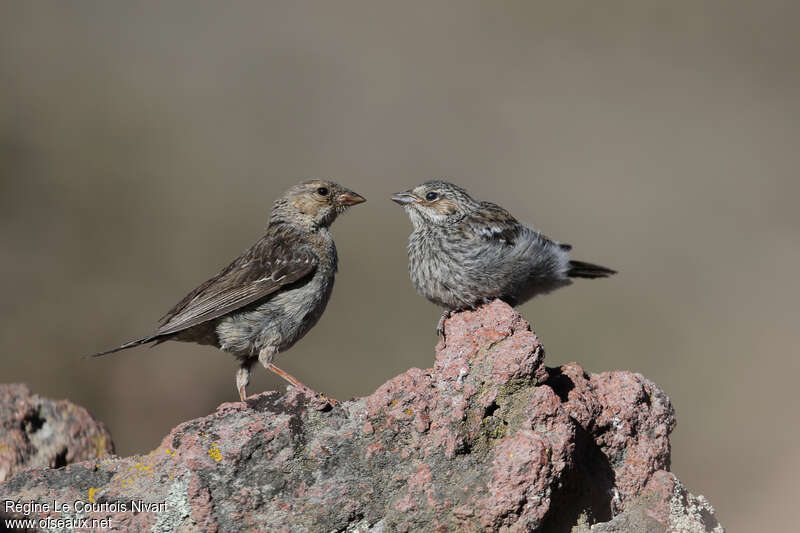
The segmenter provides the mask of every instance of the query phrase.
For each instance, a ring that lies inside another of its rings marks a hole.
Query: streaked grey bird
[[[411,279],[417,291],[431,301],[446,309],[436,329],[441,336],[444,322],[451,312],[474,307],[497,298],[515,306],[536,296],[570,284],[572,278],[600,278],[616,274],[614,270],[593,264],[569,259],[570,245],[555,241],[519,222],[503,208],[493,203],[474,200],[463,188],[445,181],[431,180],[409,190],[393,194],[391,199],[402,206],[411,220],[413,229],[408,242],[409,270]]]
[[[274,203],[265,235],[220,272],[189,293],[160,319],[158,327],[154,334],[90,356],[97,357],[152,342],[158,344],[168,340],[184,341],[212,345],[235,356],[241,364],[236,374],[236,385],[240,398],[244,403],[251,369],[256,361],[297,387],[313,392],[298,380],[272,363],[275,355],[290,348],[314,326],[322,315],[331,294],[337,269],[337,251],[329,228],[337,217],[351,206],[365,202],[362,196],[332,181],[315,179],[293,186]]]

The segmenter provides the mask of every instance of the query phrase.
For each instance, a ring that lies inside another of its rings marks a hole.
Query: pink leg
[[[338,401],[332,398],[328,398],[315,392],[315,391],[301,382],[296,378],[287,372],[279,368],[270,362],[266,368],[278,375],[288,382],[297,389],[306,391],[307,394],[313,397],[322,397],[333,405],[338,404]]]

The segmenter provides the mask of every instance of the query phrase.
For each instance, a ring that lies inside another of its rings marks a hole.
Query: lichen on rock
[[[105,425],[95,419],[84,409],[66,400],[57,401],[46,399],[32,393],[28,387],[22,384],[1,384],[0,389],[0,483],[17,473],[33,467],[57,468],[76,462],[103,456],[114,453],[114,446],[110,435]]]
[[[370,396],[334,404],[290,390],[287,394],[268,392],[250,398],[246,406],[239,403],[222,404],[213,414],[177,426],[149,455],[79,463],[57,470],[35,468],[0,485],[0,493],[9,498],[82,499],[91,488],[97,502],[141,500],[167,503],[167,513],[94,513],[94,517],[111,516],[118,527],[159,531],[457,531],[636,531],[626,526],[639,523],[647,531],[721,531],[710,506],[702,497],[693,497],[669,471],[669,435],[676,423],[670,400],[657,386],[637,373],[611,372],[589,375],[576,362],[557,368],[544,367],[544,349],[526,321],[508,305],[497,300],[478,309],[454,314],[445,324],[445,336],[438,343],[432,369],[411,369],[389,380]]]

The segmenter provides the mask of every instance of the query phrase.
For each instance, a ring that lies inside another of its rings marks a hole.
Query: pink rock
[[[104,424],[96,420],[84,409],[65,400],[55,401],[32,394],[27,386],[20,384],[0,385],[0,483],[18,472],[34,467],[58,468],[73,463],[113,454],[114,446],[110,435]]]
[[[29,470],[0,485],[0,494],[12,499],[46,501],[139,502],[163,507],[140,510],[91,509],[85,516],[92,518],[108,517],[121,528],[167,531],[493,531],[568,530],[594,524],[594,531],[666,531],[678,524],[700,524],[709,531],[721,530],[704,498],[691,496],[669,472],[669,435],[675,423],[669,398],[645,377],[627,371],[589,375],[576,363],[548,369],[543,366],[544,349],[526,321],[509,306],[497,300],[474,311],[459,312],[445,322],[445,337],[439,341],[432,369],[411,369],[387,381],[368,397],[336,404],[295,391],[264,393],[248,400],[248,408],[227,403],[208,416],[178,425],[149,455],[81,462],[59,470],[41,468]],[[33,514],[63,518],[51,510]]]
[[[616,478],[616,484],[624,501],[640,492],[655,471],[670,469],[670,449],[669,436],[675,425],[674,413],[669,397],[643,376],[627,372],[614,371],[591,376],[590,383],[600,404],[601,412],[594,420],[595,433],[600,433],[596,441],[606,455],[611,458]]]
[[[544,439],[533,430],[519,429],[514,436],[502,440],[495,448],[487,486],[488,494],[482,501],[481,524],[484,528],[493,530],[518,524],[526,529],[533,529],[537,527],[549,510],[553,478],[551,470],[551,456],[552,450]]]

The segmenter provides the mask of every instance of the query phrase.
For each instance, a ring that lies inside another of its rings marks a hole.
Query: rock
[[[104,424],[96,420],[84,409],[64,400],[56,401],[33,395],[27,386],[20,384],[0,385],[0,473],[0,481],[4,481],[16,473],[34,467],[58,468],[75,462],[87,460],[113,453],[114,449],[110,434]]]
[[[557,368],[543,367],[544,348],[525,320],[508,305],[497,300],[477,310],[458,313],[445,322],[445,337],[438,342],[433,369],[411,369],[382,385],[371,396],[335,404],[290,390],[286,395],[271,391],[249,398],[246,407],[239,403],[223,404],[211,415],[179,425],[150,454],[125,458],[105,457],[56,469],[32,469],[0,485],[2,496],[23,502],[51,501],[78,503],[65,513],[39,509],[33,516],[71,519],[108,519],[115,528],[160,531],[238,531],[262,530],[295,532],[494,531],[722,531],[706,499],[692,496],[669,471],[669,435],[676,423],[669,397],[643,376],[625,371],[588,375],[576,362]]]
[[[609,521],[589,526],[584,522],[573,528],[572,533],[622,533],[646,531],[693,532],[706,532],[723,533],[724,529],[716,519],[713,508],[704,496],[692,496],[673,474],[662,470],[653,474],[650,480],[639,495],[632,499],[626,506],[626,510]]]

